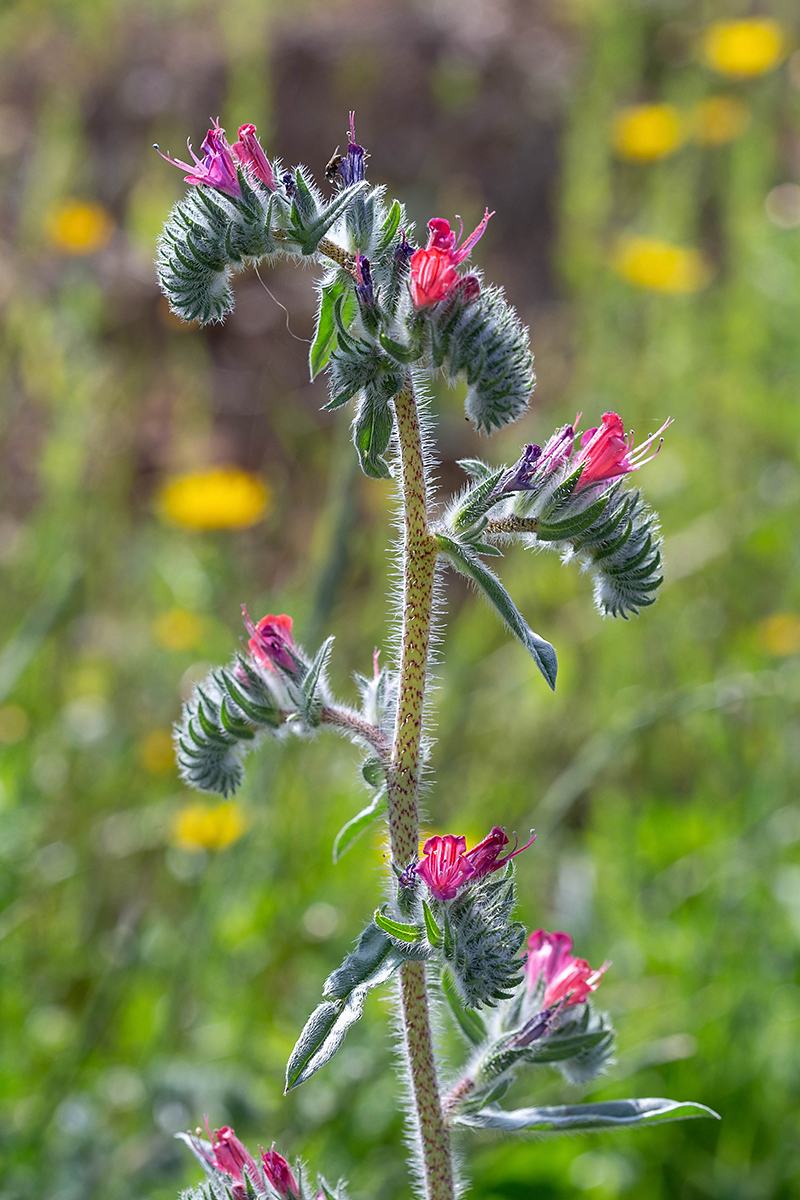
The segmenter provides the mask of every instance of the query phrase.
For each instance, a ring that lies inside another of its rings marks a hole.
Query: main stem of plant
[[[430,644],[437,546],[428,526],[428,496],[418,411],[410,377],[394,401],[400,452],[404,524],[402,640],[397,712],[388,785],[388,809],[392,862],[401,871],[417,859],[419,834],[418,797],[423,710]],[[455,1195],[449,1132],[444,1122],[434,1056],[424,962],[407,962],[401,967],[400,984],[403,1027],[422,1151],[426,1200],[454,1200]]]

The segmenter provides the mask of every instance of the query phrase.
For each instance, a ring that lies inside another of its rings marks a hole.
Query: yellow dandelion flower
[[[157,501],[161,513],[175,522],[186,527],[199,530],[249,527],[264,518],[270,499],[269,488],[264,480],[235,466],[224,466],[177,476],[165,482],[159,490]]]
[[[173,843],[181,849],[190,851],[209,850],[217,851],[224,849],[239,840],[248,827],[242,807],[234,801],[227,801],[214,806],[197,803],[186,804],[176,815],[173,826]]]
[[[144,735],[139,744],[139,757],[143,767],[148,773],[156,775],[171,773],[175,767],[174,751],[171,730],[164,728],[156,728],[150,730]]]
[[[684,141],[683,121],[680,112],[674,105],[665,103],[628,106],[618,111],[613,120],[611,134],[612,145],[619,157],[633,161],[650,162],[664,158],[675,152]]]
[[[114,224],[109,214],[100,204],[88,201],[71,200],[63,203],[51,211],[47,220],[47,231],[50,241],[62,252],[75,255],[88,255],[94,253],[107,245],[114,231]]]
[[[721,94],[707,97],[696,105],[692,113],[692,129],[695,140],[701,144],[714,146],[723,145],[732,141],[739,137],[749,125],[751,118],[750,108],[744,101],[737,97]]]
[[[172,608],[157,615],[152,624],[153,638],[158,645],[169,650],[182,651],[196,648],[204,633],[205,625],[203,619],[191,611],[180,608]]]
[[[755,77],[771,71],[784,59],[787,49],[787,39],[783,27],[771,18],[753,18],[752,19],[714,22],[707,27],[701,36],[700,48],[701,56],[706,65],[719,74],[742,79]]]
[[[659,239],[627,235],[619,238],[610,263],[619,276],[635,286],[673,294],[689,293],[702,289],[709,281],[711,274],[710,266],[702,254],[694,248],[678,245]]]
[[[789,612],[783,612],[774,614],[762,621],[758,627],[758,637],[761,644],[768,653],[775,656],[786,657],[800,653],[800,615]]]

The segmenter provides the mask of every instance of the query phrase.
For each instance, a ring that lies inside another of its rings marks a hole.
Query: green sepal
[[[352,202],[368,185],[366,181],[359,181],[339,193],[337,197],[332,200],[313,221],[305,225],[301,242],[301,248],[304,256],[313,255],[317,250],[321,241],[343,214],[347,208]]]
[[[381,226],[380,233],[376,248],[376,257],[383,255],[391,245],[401,221],[403,209],[399,202],[395,198],[388,213]]]
[[[303,680],[301,688],[302,710],[302,716],[309,726],[314,727],[319,724],[320,714],[322,707],[322,698],[319,692],[320,682],[324,680],[331,653],[334,640],[334,635],[327,638],[318,651]]]
[[[382,347],[389,355],[401,364],[409,364],[418,360],[421,355],[421,347],[413,344],[405,346],[391,338],[382,331],[379,335],[379,340]]]
[[[488,1035],[485,1024],[477,1012],[465,1006],[459,995],[453,975],[449,968],[445,968],[442,972],[442,989],[455,1019],[464,1034],[471,1043],[476,1046],[484,1043]]]
[[[495,557],[504,557],[503,553],[497,546],[478,540],[469,539],[469,544],[470,548],[480,555]]]
[[[607,497],[603,496],[592,503],[584,510],[560,521],[552,522],[541,520],[537,528],[537,538],[542,541],[555,541],[566,540],[578,536],[588,530],[602,514],[608,505]]]
[[[557,660],[553,646],[530,629],[509,595],[497,577],[468,547],[441,533],[435,535],[438,545],[457,570],[474,581],[512,632],[520,641],[529,653],[552,690],[556,690]]]
[[[457,461],[457,465],[463,469],[469,476],[477,481],[481,481],[493,472],[494,468],[478,459],[465,458]]]
[[[443,935],[436,922],[430,907],[427,902],[423,898],[422,906],[427,937],[429,942],[433,948],[437,948],[442,945],[443,939]]]
[[[417,926],[396,921],[386,915],[379,907],[373,914],[373,921],[380,929],[394,939],[411,944],[419,943],[422,938],[421,931]]]

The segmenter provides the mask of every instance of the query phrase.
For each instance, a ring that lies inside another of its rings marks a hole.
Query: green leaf
[[[469,476],[477,481],[484,479],[493,472],[493,468],[481,460],[477,459],[466,458],[457,461],[457,465],[461,467]]]
[[[341,966],[330,974],[323,987],[323,995],[327,998],[342,1000],[347,998],[353,990],[363,986],[373,987],[387,980],[408,954],[393,943],[389,937],[372,922],[362,932],[353,950],[346,957]]]
[[[557,659],[553,646],[530,629],[509,595],[497,577],[468,547],[442,534],[436,534],[436,539],[441,549],[458,571],[474,581],[512,632],[528,651],[550,687],[555,690],[557,671]]]
[[[495,1106],[486,1107],[477,1112],[465,1112],[455,1117],[455,1123],[463,1126],[512,1132],[575,1129],[594,1130],[661,1123],[689,1118],[710,1117],[720,1119],[719,1114],[706,1106],[695,1102],[679,1102],[666,1099],[646,1098],[573,1105],[534,1107],[508,1111]]]
[[[432,947],[437,948],[442,944],[443,939],[443,935],[436,922],[427,901],[423,900],[422,905],[427,936]]]
[[[309,354],[310,377],[312,381],[325,366],[336,343],[336,328],[334,320],[335,299],[344,292],[345,284],[341,278],[337,278],[331,283],[322,285],[315,332]]]
[[[376,909],[373,915],[373,920],[378,927],[394,939],[411,944],[419,942],[422,936],[420,931],[416,926],[399,922],[385,915],[381,909]]]
[[[457,532],[468,528],[478,522],[499,498],[493,495],[495,488],[507,470],[507,466],[502,466],[481,480],[463,499],[453,517],[453,527]]]
[[[543,541],[548,540],[552,541],[565,540],[580,535],[590,528],[602,514],[607,506],[607,497],[603,496],[590,505],[586,509],[560,521],[549,523],[545,521],[540,521],[537,530],[537,537]]]
[[[314,254],[317,250],[321,240],[344,213],[347,208],[353,201],[368,185],[366,181],[360,181],[341,191],[323,210],[316,219],[306,225],[302,242],[302,253],[306,256]]]
[[[381,347],[397,361],[404,364],[415,362],[420,357],[421,351],[421,347],[414,345],[404,346],[382,332],[378,335]]]
[[[383,788],[368,805],[346,823],[339,831],[333,843],[333,862],[337,864],[372,823],[385,810],[386,793]]]
[[[464,1005],[458,992],[453,975],[449,968],[445,968],[442,973],[442,988],[451,1010],[462,1031],[470,1042],[474,1045],[479,1045],[487,1039],[487,1028],[478,1013]]]
[[[334,635],[327,638],[318,651],[302,683],[303,715],[307,723],[312,726],[319,724],[319,716],[322,705],[322,697],[318,693],[320,682],[324,679],[331,653],[334,640]]]
[[[392,415],[388,404],[383,397],[371,390],[363,394],[353,424],[353,440],[359,456],[361,468],[368,477],[379,479],[391,478],[391,474],[383,455],[389,446],[392,430]]]
[[[395,199],[384,221],[381,226],[380,235],[376,249],[376,254],[378,258],[389,248],[400,224],[402,217],[402,207],[399,202]]]

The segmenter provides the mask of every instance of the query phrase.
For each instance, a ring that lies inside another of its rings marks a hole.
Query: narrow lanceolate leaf
[[[386,982],[407,957],[421,957],[418,950],[400,946],[371,923],[363,932],[355,949],[347,956],[342,965],[327,978],[324,988],[325,1000],[311,1014],[291,1054],[286,1071],[286,1091],[300,1085],[330,1060],[340,1047],[349,1028],[361,1017],[365,998],[369,991]]]
[[[462,1031],[470,1042],[476,1046],[486,1041],[487,1029],[482,1019],[477,1012],[465,1006],[460,997],[451,972],[448,967],[442,971],[442,988],[451,1010]]]
[[[422,937],[421,931],[416,926],[400,922],[386,916],[380,909],[376,909],[373,917],[375,924],[392,938],[405,943],[413,944],[421,941]]]
[[[326,365],[336,341],[336,327],[334,319],[335,301],[343,292],[345,285],[343,279],[338,279],[322,286],[316,328],[309,354],[310,374],[312,381]]]
[[[317,725],[319,721],[319,715],[322,705],[322,698],[320,694],[320,685],[324,680],[325,674],[331,654],[334,636],[330,635],[325,641],[317,653],[302,683],[302,694],[304,705],[303,715],[309,725]]]
[[[720,1119],[719,1115],[707,1106],[693,1102],[679,1102],[666,1099],[646,1098],[573,1105],[536,1107],[507,1111],[494,1106],[484,1108],[476,1112],[464,1112],[455,1118],[455,1123],[463,1126],[511,1132],[576,1129],[595,1130],[660,1123],[690,1118],[709,1117]]]
[[[423,899],[422,904],[427,937],[430,943],[434,948],[438,948],[442,944],[443,938],[442,933],[438,926],[427,902]]]
[[[341,191],[335,199],[314,219],[305,226],[302,244],[302,253],[307,256],[315,253],[322,239],[339,219],[358,194],[368,187],[367,181],[360,181]]]
[[[480,520],[496,500],[495,490],[507,469],[504,465],[479,482],[464,497],[453,515],[452,523],[455,530],[460,531],[465,530]]]
[[[553,646],[530,629],[509,595],[497,577],[473,552],[462,544],[442,534],[437,534],[436,539],[442,552],[446,555],[456,569],[469,578],[477,585],[512,632],[528,651],[550,687],[555,690],[557,671],[557,658]]]
[[[337,834],[333,844],[333,862],[338,863],[341,859],[379,815],[385,810],[386,802],[386,792],[384,788],[374,797],[372,801],[342,827]]]

